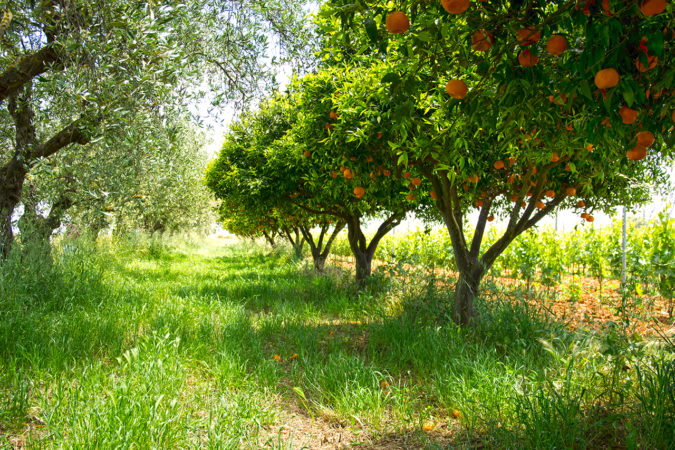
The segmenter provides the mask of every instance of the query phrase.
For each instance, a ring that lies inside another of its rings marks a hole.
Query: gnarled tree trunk
[[[530,169],[523,178],[523,187],[517,195],[516,201],[510,215],[508,224],[503,236],[494,243],[481,255],[481,247],[486,226],[493,200],[503,192],[497,190],[486,192],[473,235],[469,245],[463,231],[463,211],[457,188],[458,184],[451,181],[447,171],[440,171],[436,174],[428,173],[424,174],[432,181],[437,198],[436,203],[441,213],[452,243],[454,257],[459,274],[458,282],[455,288],[454,315],[455,322],[462,325],[472,324],[477,319],[474,300],[478,295],[480,284],[483,276],[492,266],[496,260],[516,237],[537,223],[565,199],[565,195],[558,195],[543,208],[535,213],[536,204],[542,193],[545,177],[551,166],[543,168],[536,177],[535,169]],[[526,205],[522,205],[532,181],[536,181],[537,188]]]
[[[395,213],[390,216],[379,226],[377,231],[369,243],[368,243],[362,230],[359,216],[351,216],[347,219],[348,235],[348,239],[355,261],[356,279],[359,285],[363,286],[370,275],[372,270],[372,260],[377,247],[382,238],[396,226],[404,216],[404,214]]]
[[[291,244],[296,258],[301,258],[305,241],[305,238],[303,237],[299,228],[295,226],[292,230],[288,228],[283,228],[282,230],[284,234]]]
[[[302,226],[300,228],[305,240],[309,244],[315,270],[319,273],[323,273],[326,260],[330,252],[333,243],[340,231],[344,228],[346,224],[344,221],[340,221],[335,227],[328,239],[324,245],[324,239],[330,227],[328,224],[321,225],[319,238],[315,241],[314,237],[308,227]]]

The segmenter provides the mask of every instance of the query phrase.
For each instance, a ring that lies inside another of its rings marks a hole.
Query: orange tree
[[[355,259],[356,278],[361,283],[370,275],[373,256],[381,239],[405,218],[406,214],[413,211],[423,214],[431,207],[430,186],[417,173],[397,163],[396,156],[390,152],[387,137],[389,130],[387,118],[391,112],[388,89],[375,89],[364,92],[357,103],[350,103],[352,89],[358,86],[366,87],[368,70],[351,65],[346,71],[344,67],[327,68],[305,77],[290,87],[290,98],[296,110],[295,120],[288,134],[278,142],[277,149],[283,166],[289,168],[288,179],[294,181],[295,187],[287,195],[290,202],[311,213],[332,216],[346,223],[350,248]],[[364,231],[365,221],[381,219],[374,233],[369,240]]]
[[[300,208],[288,200],[286,190],[295,188],[284,177],[285,169],[279,170],[278,156],[273,145],[287,133],[291,125],[290,109],[282,96],[278,95],[262,103],[258,112],[242,116],[240,121],[232,126],[226,138],[218,158],[211,163],[206,173],[206,184],[221,201],[219,208],[219,217],[225,229],[242,237],[253,237],[264,236],[273,247],[276,235],[286,238],[293,247],[296,255],[300,257],[305,242],[309,245],[316,270],[322,272],[333,242],[338,233],[344,228],[344,222],[317,215]],[[312,233],[313,228],[318,228],[318,236]]]
[[[388,87],[391,113],[387,131],[387,149],[399,164],[415,164],[433,186],[437,207],[448,230],[460,275],[455,294],[455,320],[468,324],[475,315],[473,301],[484,274],[510,243],[519,235],[559,207],[578,208],[585,220],[593,221],[592,212],[646,201],[648,184],[667,184],[662,168],[672,161],[674,142],[672,127],[675,116],[672,6],[658,0],[585,2],[567,1],[399,1],[394,11],[390,2],[333,0],[325,3],[318,15],[319,28],[324,38],[323,62],[334,65],[349,64],[373,69],[385,60],[390,70],[364,85],[353,85],[347,96],[358,99],[383,86]],[[487,248],[482,248],[485,227],[496,215],[508,223],[502,236]],[[468,209],[477,207],[480,212],[471,237],[465,235],[464,223]],[[370,136],[359,135],[358,142],[368,142]]]

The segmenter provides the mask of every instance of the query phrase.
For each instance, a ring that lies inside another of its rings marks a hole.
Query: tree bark
[[[431,181],[437,196],[436,204],[441,213],[452,243],[454,258],[460,275],[455,290],[455,302],[454,320],[460,325],[469,325],[475,322],[476,318],[474,299],[478,294],[481,280],[496,260],[516,237],[537,223],[565,199],[565,195],[560,195],[547,204],[545,208],[534,213],[536,203],[543,189],[544,184],[543,180],[551,166],[547,166],[539,173],[537,185],[539,187],[523,210],[521,204],[530,186],[530,181],[534,176],[534,170],[530,169],[523,179],[523,187],[511,212],[507,228],[503,235],[481,255],[481,248],[487,220],[493,200],[501,193],[497,191],[487,193],[480,211],[473,238],[469,247],[463,229],[463,211],[457,189],[457,184],[450,181],[447,171],[441,171],[436,175],[429,172],[425,174]]]
[[[297,227],[292,230],[285,228],[281,229],[291,244],[296,258],[302,258],[302,254],[305,241],[305,239],[302,235],[299,229]]]
[[[330,226],[326,224],[321,226],[319,238],[315,240],[308,226],[301,226],[300,229],[304,237],[310,248],[314,266],[317,273],[323,273],[324,271],[325,263],[329,254],[333,243],[340,231],[344,228],[346,224],[344,221],[340,221],[334,227],[333,231],[324,244],[324,239],[330,227]]]
[[[37,142],[36,131],[34,123],[35,116],[33,111],[31,101],[32,87],[30,82],[25,85],[22,95],[15,93],[9,97],[8,110],[14,121],[15,129],[15,147],[12,159],[0,169],[0,256],[4,259],[8,256],[14,242],[14,238],[11,226],[11,217],[15,208],[21,200],[25,177],[31,167],[38,159],[48,157],[65,147],[73,143],[86,144],[90,139],[82,130],[84,123],[80,120],[73,122],[54,135],[48,140],[42,143]]]
[[[372,268],[372,260],[377,247],[383,237],[399,224],[404,215],[400,213],[394,213],[385,220],[379,227],[369,244],[362,230],[359,216],[352,216],[347,220],[348,234],[348,239],[355,261],[356,280],[360,286],[363,286],[371,274]]]
[[[51,247],[50,238],[54,231],[60,226],[64,216],[73,203],[67,193],[62,193],[59,197],[51,206],[49,214],[45,217],[38,212],[40,199],[33,195],[32,186],[29,190],[29,194],[24,196],[24,212],[18,223],[21,234],[22,250],[25,252],[37,252],[37,256],[42,258],[46,261],[51,262]]]

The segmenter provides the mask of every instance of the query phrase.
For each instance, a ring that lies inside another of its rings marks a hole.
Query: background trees
[[[277,36],[289,51],[297,50],[296,33],[302,29],[297,20],[303,4],[282,0],[263,4],[258,2],[201,1],[188,4],[163,1],[161,5],[133,0],[110,2],[64,2],[56,0],[41,2],[10,2],[4,12],[0,58],[0,85],[2,153],[0,157],[0,213],[2,223],[0,247],[4,256],[9,251],[12,241],[11,215],[21,199],[25,175],[41,160],[61,152],[72,144],[84,145],[104,138],[109,149],[116,147],[110,142],[123,142],[130,128],[152,129],[155,117],[178,116],[192,95],[199,94],[199,87],[217,89],[216,101],[248,101],[269,84],[271,73],[263,63],[269,56],[270,40]]]

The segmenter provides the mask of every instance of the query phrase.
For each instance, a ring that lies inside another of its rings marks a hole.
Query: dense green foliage
[[[478,302],[481,324],[471,329],[457,327],[452,321],[445,292],[436,291],[422,274],[406,284],[378,276],[362,291],[338,271],[319,278],[284,253],[267,254],[260,248],[212,242],[199,245],[128,237],[113,243],[62,243],[52,271],[33,261],[30,271],[8,259],[0,277],[0,444],[11,446],[101,446],[258,448],[264,446],[316,445],[326,436],[284,433],[279,430],[291,415],[312,430],[325,421],[349,427],[338,430],[345,440],[383,446],[486,445],[492,447],[596,447],[610,442],[664,449],[672,436],[675,419],[673,348],[627,336],[620,327],[597,332],[569,331],[554,319],[511,302],[512,293],[496,289],[498,303]]]

